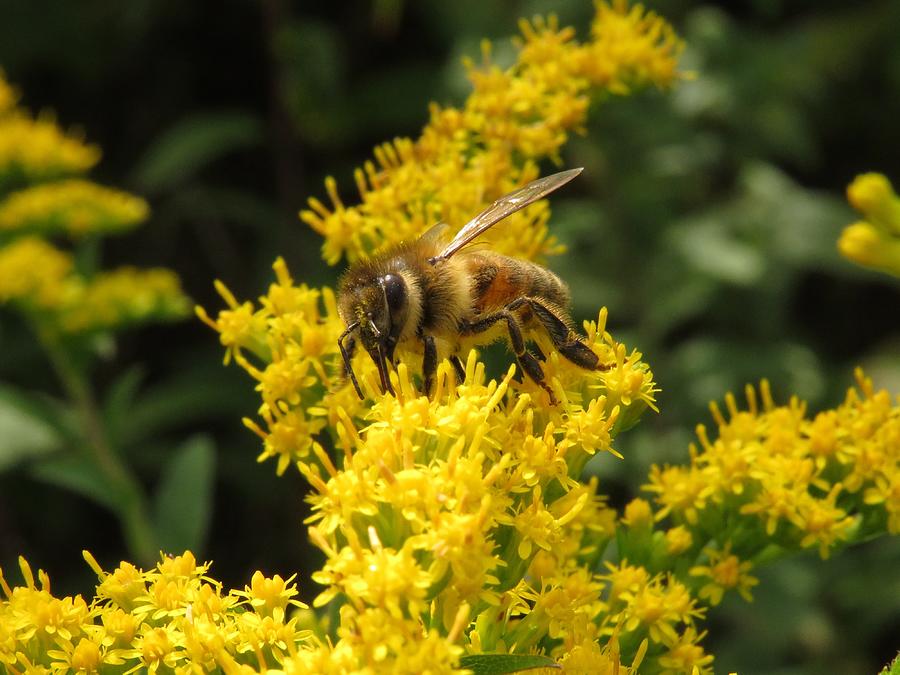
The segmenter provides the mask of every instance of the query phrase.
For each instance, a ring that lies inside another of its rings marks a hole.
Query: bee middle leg
[[[476,321],[463,323],[460,331],[462,335],[472,335],[484,332],[489,329],[496,323],[502,320],[506,321],[508,331],[512,347],[521,368],[531,379],[548,393],[551,405],[557,405],[557,399],[545,380],[543,371],[537,358],[527,350],[523,336],[520,321],[509,308],[514,302],[506,308],[495,313],[483,317]]]
[[[572,329],[564,318],[560,316],[559,311],[538,298],[530,297],[521,297],[510,303],[507,307],[509,311],[514,311],[527,304],[536,318],[540,321],[557,350],[566,358],[573,363],[587,370],[604,370],[609,369],[607,365],[599,363],[599,357],[584,343],[579,335]]]
[[[434,337],[420,332],[418,336],[423,343],[424,348],[423,367],[423,388],[426,396],[430,396],[436,370],[437,366],[437,352]]]
[[[423,390],[426,396],[430,396],[432,389],[437,367],[437,351],[434,337],[420,332],[418,336],[422,342],[424,348],[423,367],[422,365],[423,377]],[[455,372],[457,384],[462,384],[465,379],[465,369],[458,356],[454,354],[449,357],[450,362]]]

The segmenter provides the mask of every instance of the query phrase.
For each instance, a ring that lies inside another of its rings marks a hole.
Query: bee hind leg
[[[599,357],[585,344],[580,336],[571,328],[559,309],[537,298],[531,297],[521,297],[509,304],[508,309],[513,310],[517,309],[523,305],[528,304],[532,312],[544,327],[555,347],[563,356],[573,363],[587,370],[608,370],[608,365],[599,363]]]
[[[449,359],[451,364],[454,369],[456,377],[456,385],[462,384],[465,380],[466,374],[465,369],[458,355],[454,354],[449,357]]]
[[[548,393],[551,405],[556,405],[558,402],[552,390],[546,383],[543,371],[537,358],[527,350],[523,336],[520,321],[509,308],[519,301],[515,301],[506,308],[495,313],[483,317],[477,321],[464,323],[461,327],[461,335],[472,335],[484,332],[500,320],[506,321],[511,344],[519,364],[524,373]]]

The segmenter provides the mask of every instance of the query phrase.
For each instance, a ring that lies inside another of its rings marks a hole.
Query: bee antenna
[[[359,328],[359,321],[351,323],[344,332],[340,336],[337,341],[345,367],[345,369],[352,382],[360,400],[365,399],[352,367],[350,355],[343,342],[351,333]]]

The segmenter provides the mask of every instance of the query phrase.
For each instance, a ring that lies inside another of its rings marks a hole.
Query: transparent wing
[[[432,264],[449,258],[459,250],[502,219],[540,199],[564,185],[582,172],[584,168],[576,168],[550,175],[536,180],[500,198],[462,227],[449,244],[436,257],[429,259]]]

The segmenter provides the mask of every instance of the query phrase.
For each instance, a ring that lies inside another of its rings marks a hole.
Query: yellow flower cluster
[[[429,121],[418,140],[402,138],[375,148],[375,162],[368,162],[354,173],[362,204],[348,207],[340,200],[334,179],[325,182],[331,206],[312,198],[300,217],[324,237],[323,258],[334,265],[345,255],[351,262],[394,243],[414,238],[435,222],[442,221],[459,226],[493,200],[538,176],[537,161],[547,157],[559,162],[559,152],[571,131],[580,129],[586,119],[591,91],[625,92],[649,84],[667,88],[679,77],[675,67],[683,44],[664,20],[638,5],[629,8],[626,2],[616,0],[612,3],[598,2],[590,41],[577,43],[572,27],[560,28],[554,19],[523,22],[518,61],[506,70],[490,62],[490,45],[485,43],[483,65],[467,64],[473,90],[462,108],[431,106]],[[533,259],[561,251],[561,246],[547,231],[548,210],[540,205],[514,215],[497,228],[492,247],[502,253]]]
[[[182,292],[177,274],[165,269],[139,269],[127,267],[97,274],[89,278],[75,272],[72,255],[56,248],[42,239],[28,236],[20,238],[0,249],[0,303],[13,302],[44,327],[66,334],[86,333],[152,320],[163,320],[183,317],[190,312],[190,304]]]
[[[39,236],[63,234],[80,244],[86,235],[103,235],[130,229],[146,219],[150,209],[143,199],[78,178],[51,180],[85,171],[99,159],[99,150],[63,133],[49,115],[33,120],[25,111],[15,108],[16,95],[0,74],[0,303],[12,303],[45,332],[68,334],[105,330],[132,323],[184,317],[191,309],[174,272],[160,269],[139,270],[128,267],[89,275],[75,269],[74,254],[56,247]],[[51,181],[22,188],[22,184],[39,180]],[[4,195],[8,188],[18,188],[14,193]]]
[[[75,135],[63,133],[50,114],[43,114],[36,119],[17,106],[18,94],[5,79],[4,73],[0,69],[0,195],[5,187],[41,180],[51,179],[83,172],[95,165],[99,160],[101,151],[95,146],[86,144]]]
[[[180,318],[190,314],[191,304],[181,290],[179,278],[173,271],[161,268],[139,269],[126,266],[98,274],[83,283],[74,286],[65,306],[59,309],[59,321],[61,328],[67,333],[80,333],[107,329],[147,321]]]
[[[838,242],[839,251],[847,258],[861,265],[886,272],[895,276],[900,276],[900,199],[885,176],[875,173],[869,173],[858,176],[847,189],[848,199],[852,206],[864,215],[865,219],[845,227]]]
[[[709,553],[710,566],[695,569],[696,574],[723,588],[736,588],[746,593],[753,582],[742,577],[749,567],[739,563],[766,548],[766,555],[815,547],[824,559],[836,548],[879,532],[900,533],[900,404],[886,390],[875,390],[870,380],[857,370],[858,389],[850,389],[843,404],[809,419],[805,404],[793,397],[787,405],[775,406],[765,380],[758,391],[747,387],[748,410],[739,410],[733,395],[726,398],[728,420],[714,403],[711,408],[718,427],[718,438],[711,440],[704,425],[697,426],[700,447],[691,446],[691,466],[652,467],[647,490],[656,494],[658,520],[669,515],[674,523],[691,534],[689,547],[699,549],[707,544],[701,533],[717,532],[718,551]],[[704,595],[715,604],[722,593],[710,587]],[[726,547],[734,536],[734,558]]]
[[[57,249],[45,241],[36,237],[23,237],[0,249],[0,304],[12,301],[29,304],[38,310],[59,307],[64,303],[68,293],[68,284],[74,264],[71,255]]]
[[[44,114],[35,119],[17,109],[6,113],[0,112],[0,187],[27,182],[52,179],[83,172],[94,166],[100,160],[100,150],[95,146],[86,144],[76,136],[64,133],[50,115]]]
[[[146,219],[149,212],[148,204],[142,199],[121,191],[103,187],[82,179],[71,179],[31,187],[14,193],[0,203],[0,232],[16,232],[25,231],[47,234],[61,232],[74,237],[98,233],[117,232],[132,228]]]
[[[301,607],[293,577],[286,580],[277,575],[268,579],[257,571],[246,588],[225,593],[221,585],[207,575],[209,564],[198,565],[191,553],[163,558],[154,570],[144,571],[124,561],[114,572],[105,573],[87,551],[85,557],[100,579],[94,597],[89,604],[80,595],[58,598],[52,596],[49,577],[39,570],[37,584],[29,564],[20,557],[20,567],[25,584],[11,589],[0,570],[0,588],[6,596],[0,603],[0,669],[27,673],[100,672],[160,672],[193,673],[217,670],[231,674],[259,672],[286,662],[303,646],[316,644],[311,632],[299,626],[301,615],[288,616],[292,607]]]
[[[619,428],[631,426],[647,407],[654,407],[655,386],[649,368],[641,360],[641,354],[615,341],[605,329],[606,311],[601,311],[597,322],[585,322],[588,343],[610,367],[605,371],[584,371],[558,355],[539,332],[533,336],[548,356],[542,368],[561,406],[548,406],[548,395],[530,380],[512,381],[510,372],[501,384],[484,385],[484,366],[470,353],[464,382],[455,382],[448,362],[440,365],[434,394],[430,399],[418,393],[405,363],[421,363],[421,354],[398,350],[401,365],[391,378],[404,394],[396,398],[381,396],[376,365],[362,352],[354,358],[354,367],[367,400],[361,402],[344,374],[336,339],[344,329],[331,288],[312,289],[304,284],[295,286],[282,258],[275,262],[276,281],[259,301],[259,308],[249,302],[239,303],[223,284],[216,284],[230,308],[220,312],[214,321],[201,307],[198,315],[219,333],[228,358],[232,357],[256,380],[262,401],[259,412],[265,423],[265,429],[249,419],[244,422],[261,436],[265,447],[259,459],[276,458],[279,475],[293,464],[304,472],[307,459],[324,455],[319,433],[329,428],[338,448],[349,453],[361,436],[358,428],[365,419],[366,434],[372,433],[371,420],[377,415],[385,427],[431,438],[430,423],[441,420],[451,433],[469,427],[468,413],[490,403],[489,410],[504,400],[520,414],[527,414],[527,424],[521,420],[517,441],[536,433],[541,442],[530,453],[563,453],[563,465],[574,458],[565,456],[574,446],[585,449],[581,461],[597,451],[610,450],[611,435]],[[490,440],[495,449],[504,446],[505,440]],[[502,392],[486,394],[488,385]],[[457,423],[449,420],[463,414]]]
[[[333,291],[295,283],[281,258],[274,264],[275,281],[257,303],[241,302],[219,281],[216,286],[228,306],[214,318],[198,307],[198,316],[218,332],[227,353],[257,381],[262,422],[244,421],[264,442],[259,460],[276,459],[279,473],[296,466],[312,486],[309,536],[327,558],[313,579],[325,587],[314,605],[342,601],[338,641],[317,671],[420,672],[427,662],[435,673],[449,671],[465,653],[546,653],[573,670],[590,665],[613,672],[630,672],[619,660],[640,664],[651,623],[668,640],[667,651],[698,635],[692,623],[699,612],[690,602],[659,619],[631,610],[632,596],[623,595],[615,609],[601,599],[611,585],[578,562],[581,557],[596,561],[615,534],[615,516],[596,495],[596,485],[577,481],[588,458],[599,452],[614,452],[613,439],[654,405],[655,385],[647,364],[606,332],[606,310],[585,325],[586,343],[610,369],[588,372],[563,359],[540,332],[531,335],[548,357],[542,366],[558,406],[532,380],[516,381],[514,366],[498,379],[489,378],[475,351],[469,352],[461,382],[447,361],[439,364],[431,397],[419,393],[421,353],[398,349],[396,371],[389,374],[396,396],[381,395],[377,368],[365,353],[357,353],[353,366],[366,400],[360,401],[345,375],[336,340],[344,330]],[[418,141],[402,139],[375,149],[376,160],[355,173],[363,203],[344,207],[332,178],[325,183],[333,206],[313,200],[301,217],[326,237],[322,255],[333,264],[343,256],[353,260],[420,234],[437,220],[460,224],[491,201],[537,175],[537,159],[556,156],[569,132],[584,123],[591,88],[620,92],[631,86],[671,84],[680,42],[658,16],[618,3],[599,3],[592,41],[581,46],[552,20],[524,24],[519,60],[511,69],[468,66],[474,90],[462,109],[432,107],[431,119]],[[562,249],[547,233],[548,206],[540,202],[498,226],[492,249],[531,260]],[[645,588],[629,588],[637,602],[681,596],[683,586],[648,573]],[[627,619],[627,646],[620,646],[617,629]]]

